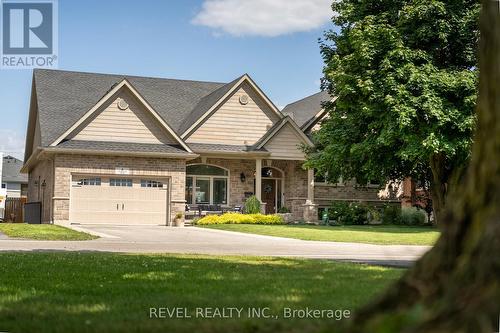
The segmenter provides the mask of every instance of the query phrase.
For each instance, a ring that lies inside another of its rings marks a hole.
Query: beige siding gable
[[[248,83],[244,82],[240,87],[236,89],[208,119],[185,141],[188,143],[207,143],[237,145],[252,145],[260,139],[275,122],[279,120],[279,117]],[[239,102],[242,95],[248,95],[248,103],[245,105]]]
[[[271,153],[271,158],[280,159],[303,160],[305,159],[304,154],[300,148],[304,141],[290,123],[286,123],[264,146],[264,148]]]
[[[132,94],[125,90],[121,90],[107,103],[103,105],[94,117],[80,125],[74,132],[71,139],[76,140],[95,141],[124,142],[158,144],[178,144],[171,134],[166,131],[153,116]],[[118,107],[118,101],[123,100],[129,105],[124,111]]]
[[[35,122],[36,122],[35,127],[32,150],[33,152],[37,147],[41,146],[41,137],[40,126],[38,116],[38,114],[37,114]]]

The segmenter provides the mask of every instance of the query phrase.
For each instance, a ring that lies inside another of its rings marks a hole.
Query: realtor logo
[[[57,0],[2,0],[1,5],[1,27],[2,29],[1,68],[14,68],[57,67]]]

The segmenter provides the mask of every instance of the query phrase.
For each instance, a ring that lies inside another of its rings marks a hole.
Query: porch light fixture
[[[41,185],[43,189],[44,188],[46,187],[46,183],[44,179]]]
[[[242,172],[240,175],[240,179],[243,184],[246,180],[246,177],[244,173]]]

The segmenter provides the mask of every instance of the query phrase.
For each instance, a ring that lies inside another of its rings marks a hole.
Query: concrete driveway
[[[72,228],[101,236],[99,239],[90,241],[38,241],[9,239],[0,241],[0,251],[18,250],[23,251],[47,250],[82,251],[98,251],[140,253],[160,253],[230,255],[250,255],[331,259],[351,261],[393,266],[409,266],[431,247],[425,246],[393,245],[377,245],[354,243],[347,243],[308,241],[217,230],[192,227],[179,228],[160,226],[127,226],[105,225],[87,225],[83,226],[71,225]]]

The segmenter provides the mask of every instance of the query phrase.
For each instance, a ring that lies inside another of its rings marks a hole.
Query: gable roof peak
[[[261,89],[256,84],[246,72],[245,74],[226,84],[210,94],[202,98],[186,120],[181,128],[181,137],[185,139],[194,132],[197,127],[202,124],[225,99],[231,94],[245,81],[247,81],[253,89],[257,92],[273,111],[277,114],[279,118],[283,118],[283,115],[280,111]]]
[[[282,119],[276,122],[253,146],[254,149],[260,149],[264,147],[266,143],[274,137],[286,124],[290,124],[295,131],[302,139],[307,145],[313,146],[312,142],[298,126],[294,120],[289,115],[285,115]]]
[[[109,91],[82,117],[70,127],[54,141],[49,146],[56,146],[64,140],[82,124],[101,108],[103,104],[123,88],[128,89],[151,114],[156,119],[163,129],[167,131],[187,152],[192,153],[191,149],[185,143],[149,103],[141,95],[131,83],[125,78],[117,84]]]

